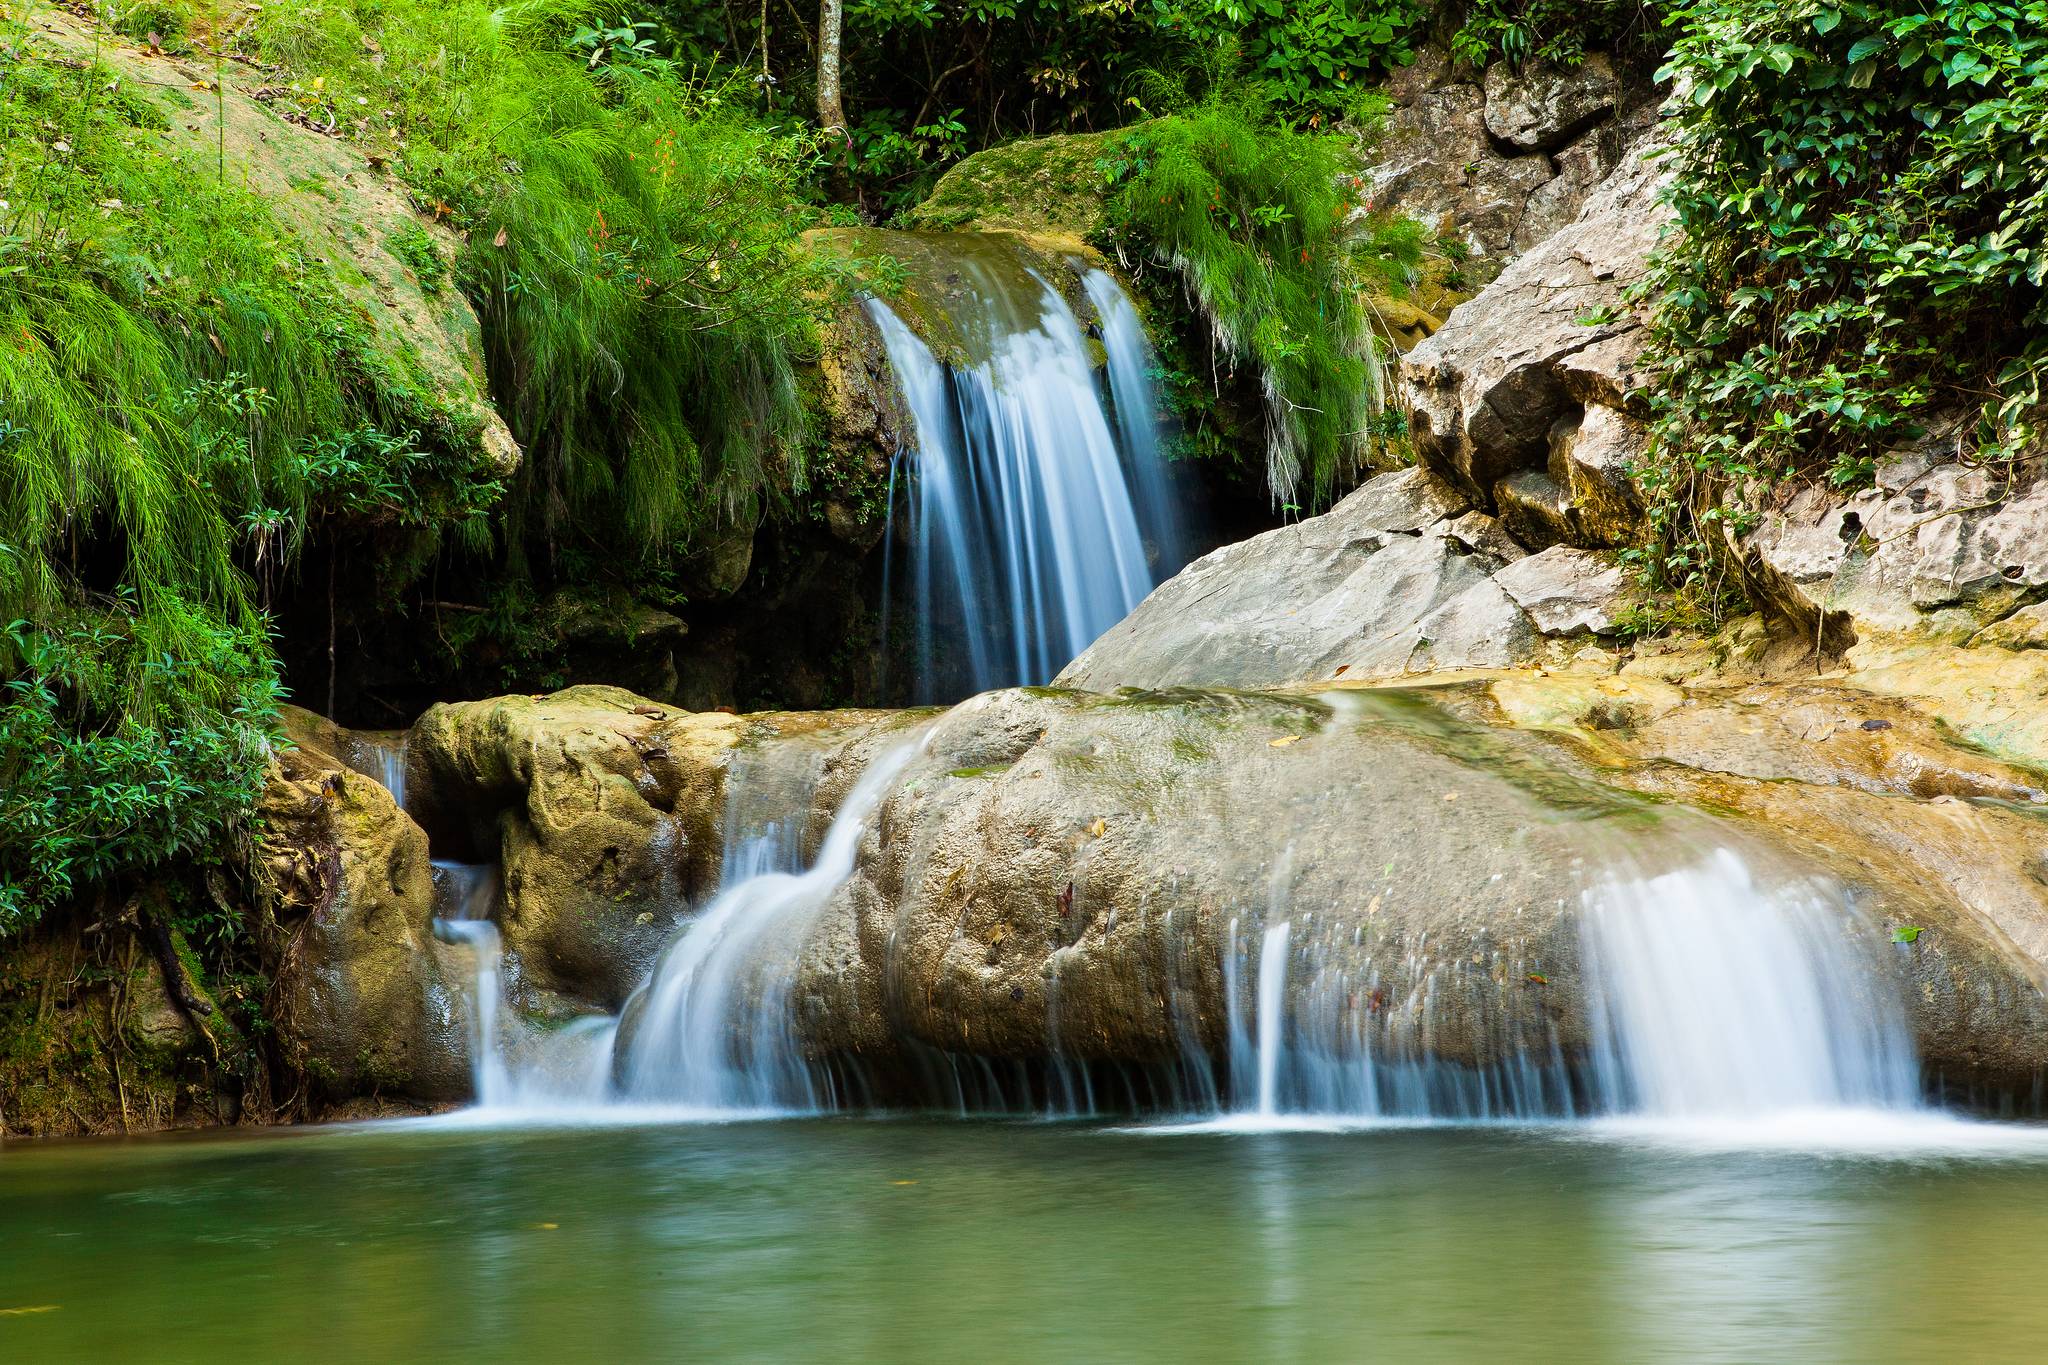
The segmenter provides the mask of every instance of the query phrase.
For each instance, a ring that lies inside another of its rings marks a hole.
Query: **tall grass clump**
[[[734,73],[688,66],[666,56],[645,27],[623,23],[616,6],[581,0],[532,0],[496,7],[467,0],[336,0],[264,10],[236,42],[287,72],[300,113],[353,137],[411,186],[420,205],[466,235],[455,275],[481,317],[493,396],[528,456],[504,504],[503,538],[511,569],[535,568],[531,552],[594,551],[605,561],[661,562],[717,526],[753,524],[779,498],[802,487],[803,418],[792,362],[814,344],[810,320],[821,279],[799,249],[808,177],[818,162],[812,133],[761,124]]]
[[[1273,124],[1257,99],[1223,89],[1186,110],[1132,128],[1114,140],[1102,166],[1111,194],[1105,217],[1108,243],[1127,258],[1164,266],[1175,272],[1223,367],[1249,366],[1263,393],[1267,484],[1276,502],[1325,502],[1342,480],[1351,477],[1384,427],[1388,382],[1385,357],[1370,328],[1369,294],[1403,291],[1421,259],[1423,236],[1414,224],[1366,213],[1346,138]]]
[[[70,66],[12,45],[0,56],[0,537],[0,933],[27,923],[91,885],[115,883],[203,850],[251,806],[274,726],[278,691],[261,608],[310,526],[329,516],[417,515],[419,508],[476,501],[466,455],[417,374],[372,344],[366,326],[257,200],[220,176],[215,157],[157,136],[167,125],[159,108],[92,61]]]

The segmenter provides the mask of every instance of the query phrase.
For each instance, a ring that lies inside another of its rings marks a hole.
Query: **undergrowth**
[[[1391,431],[1387,361],[1370,328],[1369,295],[1405,292],[1421,262],[1424,237],[1416,223],[1366,211],[1348,138],[1274,125],[1253,98],[1220,92],[1183,111],[1129,130],[1111,141],[1100,165],[1111,194],[1105,216],[1106,244],[1130,264],[1169,269],[1208,334],[1208,365],[1187,357],[1168,378],[1185,429],[1201,432],[1204,422],[1188,420],[1218,385],[1218,371],[1243,366],[1255,376],[1263,404],[1266,480],[1276,503],[1323,503],[1359,466],[1374,442]]]
[[[1953,455],[2008,468],[2033,441],[2048,341],[2048,0],[1984,0],[1965,6],[1926,0],[1698,0],[1673,14],[1680,32],[1666,72],[1684,92],[1673,117],[1677,228],[1642,288],[1654,307],[1652,360],[1656,373],[1655,546],[1644,555],[1653,581],[1711,613],[1725,526],[1746,529],[1748,512],[1781,484],[1822,479],[1844,490],[1868,485],[1878,456],[1951,417],[1965,421]]]

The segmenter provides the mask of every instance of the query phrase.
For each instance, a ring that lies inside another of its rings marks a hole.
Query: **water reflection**
[[[1888,1162],[1751,1152],[1704,1153],[1548,1130],[1450,1128],[1157,1139],[1085,1125],[822,1121],[714,1126],[490,1131],[374,1127],[283,1137],[10,1147],[0,1159],[0,1307],[45,1306],[51,1311],[0,1318],[0,1359],[275,1357],[284,1342],[297,1358],[587,1359],[1084,1360],[1489,1360],[2024,1359],[2048,1322],[2036,1281],[2048,1249],[2048,1161],[1989,1159]]]

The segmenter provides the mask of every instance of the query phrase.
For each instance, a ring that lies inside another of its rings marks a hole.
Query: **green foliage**
[[[16,620],[6,629],[5,646],[11,659],[0,705],[0,937],[21,929],[86,886],[157,870],[174,859],[206,851],[253,807],[258,774],[275,739],[278,691],[263,640],[188,606],[160,604],[146,613],[131,594],[121,594],[112,606],[65,630]]]
[[[1386,393],[1385,367],[1368,324],[1366,294],[1402,291],[1421,261],[1422,234],[1413,223],[1365,215],[1354,196],[1363,186],[1349,171],[1349,144],[1335,137],[1262,124],[1252,101],[1217,96],[1184,113],[1136,127],[1113,141],[1101,167],[1113,193],[1104,218],[1110,248],[1173,270],[1194,310],[1207,325],[1214,356],[1226,367],[1245,365],[1255,373],[1263,394],[1267,483],[1276,501],[1326,500],[1374,441]],[[1167,379],[1185,418],[1191,382],[1185,365]]]
[[[425,293],[430,295],[439,292],[448,276],[448,265],[428,232],[415,222],[387,240],[386,248],[408,267]]]
[[[1186,94],[1207,95],[1215,71],[1226,70],[1277,118],[1312,128],[1329,128],[1390,68],[1406,64],[1432,7],[1427,0],[850,0],[845,7],[843,87],[850,128],[832,156],[867,207],[886,215],[919,203],[948,163],[966,154],[1017,137],[1112,128],[1165,111]],[[767,75],[761,101],[777,117],[810,118],[815,105],[813,5],[766,13],[752,0],[668,0],[660,10],[684,50]]]
[[[422,377],[374,344],[368,327],[257,199],[217,176],[216,161],[155,136],[163,116],[101,66],[72,67],[15,49],[0,58],[0,506],[0,620],[16,621],[0,648],[0,932],[19,926],[93,882],[138,874],[217,839],[254,798],[277,695],[258,605],[314,522],[362,510],[365,485],[412,509],[472,507],[492,490],[476,481],[463,422],[433,405]],[[346,451],[332,449],[335,432],[354,433]]]
[[[1868,481],[1877,455],[1945,413],[1977,413],[1967,441],[1978,459],[2007,461],[2029,441],[2048,349],[2043,286],[2048,240],[2048,4],[2041,0],[1984,0],[1963,6],[1930,0],[1699,0],[1676,12],[1680,33],[1667,71],[1687,94],[1677,107],[1674,202],[1680,228],[1645,286],[1655,303],[1653,359],[1660,379],[1656,578],[1683,592],[1705,592],[1725,488],[1805,477],[1853,488]]]
[[[1583,61],[1588,49],[1610,41],[1646,9],[1648,0],[1466,0],[1461,26],[1451,35],[1452,54],[1478,68],[1500,58],[1516,66],[1535,60],[1573,67]]]
[[[762,125],[740,77],[693,69],[654,25],[590,0],[528,0],[496,9],[477,0],[336,0],[326,5],[266,8],[246,39],[247,50],[288,73],[299,113],[323,125],[337,121],[412,186],[421,203],[467,236],[453,275],[482,318],[492,393],[527,455],[505,499],[501,543],[515,571],[555,558],[571,538],[602,549],[619,571],[678,552],[692,535],[716,525],[747,524],[803,481],[804,415],[796,396],[792,361],[810,349],[816,293],[830,286],[798,251],[798,235],[817,215],[804,203],[817,158],[814,134]],[[429,284],[402,240],[391,244]]]

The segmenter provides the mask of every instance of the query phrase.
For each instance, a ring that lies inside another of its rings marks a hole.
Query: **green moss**
[[[939,180],[927,200],[903,216],[904,226],[930,229],[991,228],[1037,233],[1062,233],[1085,239],[1101,226],[1106,187],[1098,163],[1114,133],[1086,133],[1024,139],[978,152],[955,165]]]
[[[385,249],[407,266],[425,293],[432,295],[440,291],[449,274],[449,267],[429,234],[417,224],[412,224],[385,239]]]

